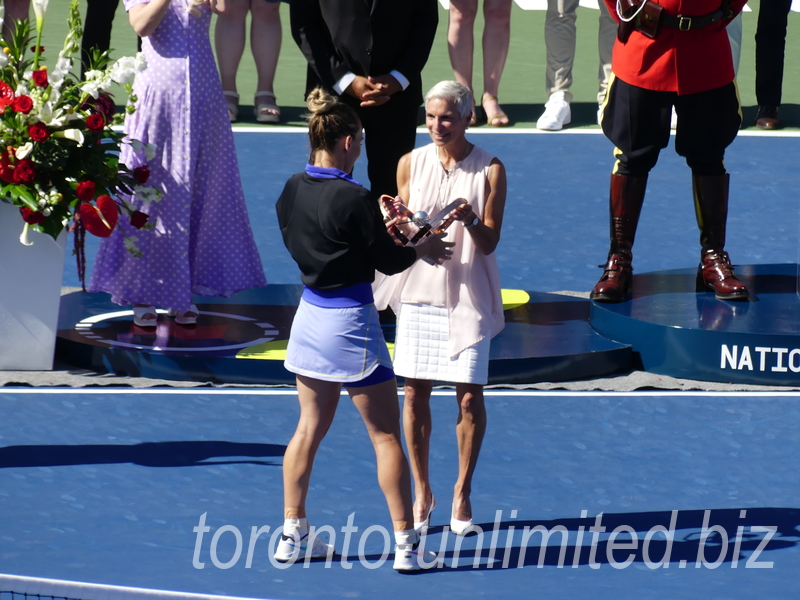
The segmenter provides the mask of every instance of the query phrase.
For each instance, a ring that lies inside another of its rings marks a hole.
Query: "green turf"
[[[545,100],[544,82],[545,54],[543,30],[544,11],[524,11],[514,4],[512,16],[511,47],[499,94],[501,103],[516,127],[533,127]],[[578,42],[573,89],[573,126],[595,127],[597,80],[597,43],[598,11],[580,8],[578,12]],[[281,8],[284,33],[275,86],[278,102],[283,107],[284,123],[301,125],[299,118],[303,111],[303,95],[305,79],[305,61],[290,36],[287,5]],[[800,63],[792,58],[800,55],[800,13],[790,13],[781,119],[794,130],[800,126]],[[754,69],[754,37],[758,2],[750,2],[753,12],[745,13],[741,63],[738,81],[742,102],[745,109],[745,125],[750,128],[755,114]],[[447,13],[440,8],[440,23],[431,56],[423,75],[426,89],[441,80],[453,78],[448,58],[446,41]],[[66,31],[67,0],[52,0],[44,34],[44,47],[60,47]],[[121,4],[111,38],[115,57],[136,51],[136,40]],[[238,85],[244,104],[250,103],[255,84],[255,68],[247,49],[240,68]],[[480,94],[482,84],[480,50],[476,55],[475,89]],[[252,111],[245,105],[240,112],[247,124]],[[476,26],[475,38],[479,41],[482,33],[482,22]]]

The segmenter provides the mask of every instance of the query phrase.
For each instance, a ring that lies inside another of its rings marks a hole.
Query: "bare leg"
[[[376,453],[378,480],[386,499],[393,523],[395,531],[405,531],[413,528],[410,478],[408,464],[401,445],[400,414],[397,393],[397,383],[394,379],[375,385],[348,389],[349,394],[364,420]]]
[[[450,5],[448,32],[447,37],[450,60],[456,80],[470,89],[474,94],[472,82],[473,72],[474,36],[473,30],[478,7],[478,0],[451,0]],[[475,114],[473,109],[473,117],[470,124],[475,124]]]
[[[510,28],[511,0],[484,0],[484,13],[485,25],[483,39],[484,92],[482,103],[488,115],[499,115],[503,112],[497,100],[500,81],[505,64],[509,48]],[[499,117],[503,124],[508,124],[508,119]]]
[[[459,520],[468,521],[472,516],[470,498],[472,480],[486,428],[486,415],[483,391],[483,386],[476,384],[467,384],[459,383],[456,387],[456,392],[459,411],[456,428],[459,454],[459,472],[458,479],[454,487],[453,516]]]
[[[282,32],[279,10],[280,2],[267,2],[263,0],[253,0],[251,11],[252,20],[250,34],[250,44],[256,67],[258,80],[257,91],[273,91],[275,74],[281,46]]]
[[[433,385],[432,381],[407,378],[405,384],[405,398],[403,412],[404,432],[409,455],[409,460],[414,480],[415,499],[414,508],[414,520],[420,522],[424,520],[434,499],[429,478],[429,459],[430,439],[432,428],[432,422],[429,403]]]
[[[218,15],[215,30],[215,47],[223,90],[237,92],[236,76],[245,46],[245,25],[247,14],[250,8],[250,0],[229,0],[225,13]],[[259,0],[260,3],[265,3],[264,0]]]
[[[296,430],[286,449],[283,462],[284,498],[285,518],[306,518],[306,499],[315,455],[333,420],[340,395],[341,383],[321,381],[298,375],[296,379],[301,413]]]
[[[3,24],[3,38],[8,41],[16,28],[15,20],[20,20],[27,19],[29,15],[30,4],[30,0],[5,0],[5,14]]]

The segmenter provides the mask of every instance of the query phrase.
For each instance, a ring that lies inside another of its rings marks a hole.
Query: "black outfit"
[[[734,82],[715,89],[680,96],[675,92],[654,91],[631,85],[615,78],[608,92],[609,98],[603,114],[602,124],[603,132],[616,146],[615,156],[617,160],[613,173],[621,175],[646,176],[656,164],[661,149],[667,148],[670,137],[671,110],[674,105],[678,118],[675,143],[676,152],[685,159],[695,176],[715,176],[725,174],[724,157],[725,150],[735,139],[741,124],[740,105]]]
[[[308,287],[321,290],[328,290],[374,281],[375,269],[387,275],[402,272],[416,261],[416,252],[413,248],[397,246],[385,228],[376,195],[362,187],[341,179],[321,179],[312,177],[305,173],[299,173],[289,179],[276,205],[278,220],[285,245],[301,270],[301,280]]]
[[[438,6],[436,0],[292,0],[290,7],[292,35],[308,61],[307,92],[319,85],[335,94],[333,87],[348,71],[361,76],[381,76],[396,70],[409,80],[408,88],[393,95],[389,101],[380,106],[362,108],[359,101],[346,94],[342,94],[342,100],[355,108],[360,117],[366,133],[365,140],[371,188],[379,193],[396,194],[396,170],[399,159],[415,147],[417,112],[423,98],[421,72],[427,61],[438,25]]]
[[[784,57],[788,18],[792,0],[761,0],[755,37],[756,45],[756,95],[759,106],[765,106],[778,107],[781,103],[783,73],[784,69]]]
[[[107,52],[110,46],[110,40],[113,20],[120,0],[87,0],[87,10],[84,22],[84,29],[81,48],[82,71],[88,69],[94,49]]]

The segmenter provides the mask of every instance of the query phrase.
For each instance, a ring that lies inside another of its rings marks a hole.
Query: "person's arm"
[[[480,251],[485,255],[494,252],[500,239],[500,233],[502,225],[507,189],[506,173],[503,165],[496,157],[490,165],[487,175],[486,188],[487,199],[483,219],[478,219],[477,223],[466,228],[467,231]],[[456,209],[453,214],[454,218],[466,225],[474,222],[476,215],[471,205],[465,204]]]
[[[130,23],[137,35],[141,37],[146,37],[152,34],[160,24],[171,4],[171,0],[151,0],[150,2],[138,4],[130,8],[128,13]]]
[[[350,70],[344,63],[334,47],[328,28],[320,8],[320,0],[293,0],[290,4],[290,17],[292,37],[305,57],[310,68],[315,72],[322,83],[330,90]]]
[[[398,196],[407,204],[409,197],[411,160],[412,154],[410,152],[401,157],[402,158],[398,161],[397,174],[397,178]]]

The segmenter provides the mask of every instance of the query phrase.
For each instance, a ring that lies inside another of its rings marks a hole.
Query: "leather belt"
[[[700,16],[686,16],[680,15],[674,16],[664,13],[662,19],[662,25],[684,31],[703,28],[718,22],[724,18],[724,11],[720,9],[715,12]]]

